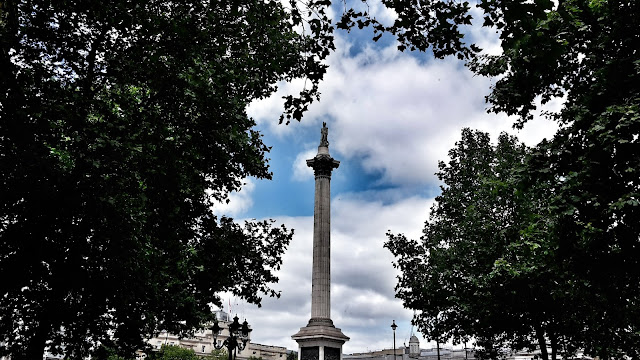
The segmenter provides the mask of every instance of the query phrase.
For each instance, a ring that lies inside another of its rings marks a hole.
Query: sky
[[[268,157],[273,179],[269,181],[249,178],[241,191],[232,194],[229,204],[216,206],[214,211],[241,219],[273,219],[295,230],[294,239],[284,254],[278,282],[271,287],[282,292],[280,299],[264,298],[260,308],[224,294],[226,309],[246,320],[253,327],[252,342],[297,350],[297,344],[290,338],[310,319],[314,183],[313,171],[304,162],[316,155],[323,121],[327,123],[330,154],[341,163],[333,172],[331,182],[331,319],[350,339],[343,347],[344,354],[393,348],[392,320],[397,323],[396,340],[398,346],[407,345],[412,332],[411,321],[412,311],[404,308],[394,291],[398,272],[392,265],[394,258],[383,246],[387,231],[418,239],[440,186],[436,175],[438,161],[446,161],[448,152],[460,138],[462,128],[468,127],[490,133],[494,142],[502,131],[515,135],[529,147],[553,135],[557,129],[556,124],[539,116],[519,131],[511,128],[515,120],[503,114],[487,114],[485,98],[494,79],[475,76],[457,59],[448,58],[440,60],[423,53],[399,52],[394,39],[386,34],[378,43],[372,42],[370,31],[336,32],[336,51],[327,59],[328,71],[320,88],[321,100],[312,104],[301,122],[278,125],[283,95],[297,92],[304,86],[302,81],[278,84],[279,90],[272,97],[252,103],[247,112],[256,120],[265,144],[272,147]],[[499,53],[497,37],[492,29],[472,29],[468,34],[488,53]],[[374,4],[369,9],[379,19],[392,22],[394,14]],[[414,330],[422,348],[435,347]],[[544,109],[556,110],[562,104],[553,102]]]

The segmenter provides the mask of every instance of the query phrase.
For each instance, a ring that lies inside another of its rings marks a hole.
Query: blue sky
[[[329,69],[321,88],[322,101],[312,104],[300,123],[278,126],[283,94],[299,92],[303,85],[302,80],[279,84],[279,91],[270,98],[251,104],[247,111],[255,119],[267,145],[273,148],[269,155],[273,181],[246,179],[247,185],[239,193],[232,193],[230,204],[216,207],[217,212],[238,218],[271,218],[295,230],[294,240],[285,255],[279,283],[273,286],[282,292],[281,299],[264,299],[262,309],[231,298],[232,312],[246,318],[253,328],[252,337],[254,342],[297,349],[297,344],[289,337],[307,324],[310,314],[314,177],[304,162],[317,152],[322,122],[327,122],[331,155],[342,163],[332,176],[332,320],[351,340],[344,345],[345,354],[392,347],[391,320],[398,324],[397,343],[409,342],[411,313],[393,296],[397,273],[392,266],[392,256],[383,246],[387,229],[418,239],[434,198],[439,192],[439,184],[435,174],[438,160],[446,160],[448,151],[460,137],[461,128],[468,127],[489,132],[495,140],[501,131],[512,133],[531,146],[556,132],[556,125],[539,117],[519,132],[511,128],[513,120],[503,115],[487,114],[484,98],[489,92],[492,80],[473,76],[457,59],[434,60],[427,55],[396,51],[394,39],[386,36],[378,43],[371,42],[369,33],[356,31],[349,34],[337,32],[336,51],[328,58]],[[495,32],[488,29],[477,29],[469,32],[488,53],[499,51]],[[371,11],[382,21],[393,21],[394,15],[378,6],[371,6]],[[423,349],[432,345],[418,335]],[[557,109],[560,102],[552,102],[545,109]]]

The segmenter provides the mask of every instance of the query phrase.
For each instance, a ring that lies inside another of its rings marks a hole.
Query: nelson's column
[[[307,325],[291,337],[299,344],[299,360],[342,360],[342,345],[350,339],[339,329],[335,327],[331,319],[330,285],[330,182],[332,170],[338,167],[340,162],[332,158],[329,153],[328,130],[324,122],[321,139],[317,154],[313,159],[307,160],[307,165],[314,170],[315,180],[314,223],[313,246],[312,287],[311,317]]]

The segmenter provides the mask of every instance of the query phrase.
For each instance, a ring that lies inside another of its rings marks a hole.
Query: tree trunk
[[[536,334],[541,353],[541,359],[544,360],[549,360],[549,358],[547,350],[546,341],[544,331],[541,325],[539,324],[535,326]]]

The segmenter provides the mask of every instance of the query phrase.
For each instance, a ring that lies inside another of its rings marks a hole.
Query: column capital
[[[313,168],[315,177],[331,177],[332,170],[339,167],[340,161],[334,159],[328,154],[322,154],[318,153],[313,159],[306,160],[307,166]]]

